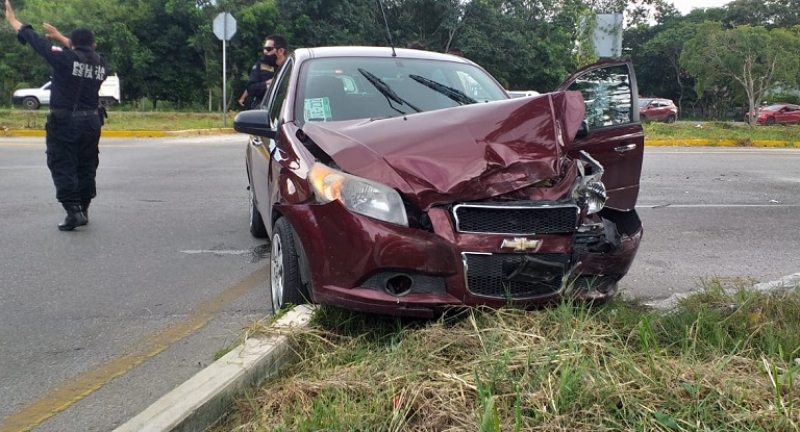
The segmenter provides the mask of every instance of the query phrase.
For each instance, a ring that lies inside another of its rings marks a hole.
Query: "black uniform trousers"
[[[96,195],[96,185],[95,181],[97,168],[99,164],[99,142],[102,123],[96,110],[83,110],[74,112],[56,113],[52,112],[47,116],[46,133],[47,162],[56,190],[56,199],[65,206],[88,204]]]

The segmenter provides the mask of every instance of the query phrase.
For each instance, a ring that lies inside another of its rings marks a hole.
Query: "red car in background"
[[[639,101],[640,121],[643,123],[649,121],[662,121],[668,123],[674,123],[678,117],[678,109],[672,100],[660,98],[640,98]]]
[[[756,124],[761,125],[788,124],[800,124],[800,106],[792,104],[773,104],[759,109],[756,118]],[[745,121],[749,123],[749,114],[745,114]]]

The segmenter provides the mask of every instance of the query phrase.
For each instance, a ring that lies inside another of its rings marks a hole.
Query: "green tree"
[[[680,59],[681,65],[697,78],[696,92],[700,95],[720,78],[726,78],[738,84],[746,95],[750,121],[754,122],[754,112],[767,92],[779,84],[785,87],[797,84],[799,64],[797,53],[800,48],[800,39],[796,32],[778,28],[768,30],[764,27],[739,26],[733,29],[723,29],[720,23],[708,22],[699,28],[695,36],[686,43]]]
[[[800,0],[733,0],[724,7],[725,13],[722,22],[729,27],[740,25],[764,26],[768,28],[789,28],[800,23]]]

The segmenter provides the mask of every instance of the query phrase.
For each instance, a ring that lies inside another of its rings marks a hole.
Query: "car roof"
[[[413,59],[423,59],[467,63],[471,64],[474,63],[465,58],[453,55],[423,50],[400,48],[395,48],[393,52],[392,47],[356,46],[328,46],[326,47],[301,48],[294,50],[294,55],[298,62],[313,58],[357,57],[379,57]]]

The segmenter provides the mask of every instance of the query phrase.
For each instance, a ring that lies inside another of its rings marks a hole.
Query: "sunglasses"
[[[267,52],[271,52],[277,48],[273,46],[266,46],[262,48],[264,49],[263,50]]]

